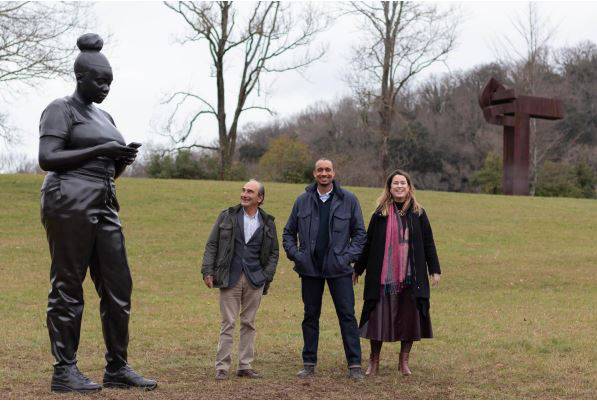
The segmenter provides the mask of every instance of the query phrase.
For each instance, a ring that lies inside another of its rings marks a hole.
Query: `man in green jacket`
[[[264,202],[265,190],[263,184],[255,180],[251,180],[242,187],[240,204],[222,211],[212,229],[206,245],[202,266],[203,280],[208,288],[220,288],[219,299],[222,320],[215,367],[217,380],[227,379],[231,363],[231,355],[235,322],[240,313],[240,331],[239,362],[237,372],[238,377],[258,378],[262,376],[251,365],[254,359],[255,319],[262,295],[266,293],[274,276],[279,256],[279,250],[277,234],[273,216],[267,214],[260,206]]]

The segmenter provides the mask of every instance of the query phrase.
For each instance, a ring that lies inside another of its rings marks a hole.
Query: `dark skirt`
[[[369,319],[360,329],[360,336],[367,339],[386,342],[405,341],[417,341],[423,338],[433,338],[431,322],[429,314],[422,314],[417,307],[415,299],[411,288],[407,286],[400,294],[381,294],[380,298],[377,304],[370,314]]]

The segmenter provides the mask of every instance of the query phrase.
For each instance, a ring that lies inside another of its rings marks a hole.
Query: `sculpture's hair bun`
[[[88,33],[79,37],[77,41],[77,47],[82,51],[93,51],[100,52],[103,46],[103,41],[101,37],[97,34],[93,33]]]

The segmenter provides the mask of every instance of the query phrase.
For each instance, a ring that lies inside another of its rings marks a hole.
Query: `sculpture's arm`
[[[132,158],[133,160],[137,153],[136,149],[121,145],[117,142],[113,141],[92,147],[72,150],[65,149],[66,141],[61,138],[48,135],[40,137],[39,158],[39,164],[42,169],[46,171],[56,171],[74,169],[89,160],[99,156],[105,156],[116,160],[122,158],[125,160]]]

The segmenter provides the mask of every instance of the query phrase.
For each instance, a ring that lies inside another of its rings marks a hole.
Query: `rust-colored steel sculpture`
[[[530,118],[537,118],[555,120],[563,118],[563,106],[561,101],[557,99],[546,98],[531,96],[517,96],[514,89],[506,89],[496,78],[491,78],[484,88],[479,98],[479,104],[482,109],[485,120],[489,123],[503,126],[503,178],[502,185],[504,194],[513,195],[529,195],[529,148]]]

